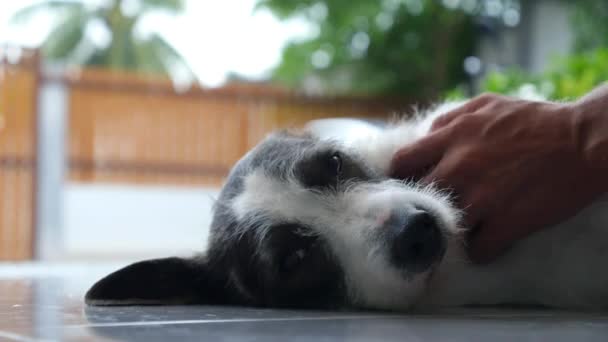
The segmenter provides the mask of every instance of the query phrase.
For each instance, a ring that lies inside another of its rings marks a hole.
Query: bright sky
[[[263,10],[254,11],[255,0],[186,0],[186,11],[177,18],[160,15],[150,16],[142,24],[142,28],[159,32],[178,49],[189,63],[203,84],[213,86],[220,85],[231,71],[252,78],[258,78],[266,76],[269,70],[279,62],[281,50],[288,40],[302,38],[313,34],[311,28],[301,20],[296,19],[285,22],[278,21],[270,12]],[[50,14],[42,14],[31,24],[17,28],[8,25],[9,19],[19,8],[38,1],[28,0],[13,1],[3,0],[0,3],[0,43],[7,42],[15,43],[25,46],[36,46],[43,40],[51,27],[54,19]],[[104,0],[87,0],[92,3]]]

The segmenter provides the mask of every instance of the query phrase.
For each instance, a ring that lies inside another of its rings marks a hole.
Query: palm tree
[[[85,0],[47,0],[26,7],[17,12],[11,20],[16,24],[31,23],[35,15],[43,11],[52,12],[58,19],[54,27],[42,45],[42,54],[49,60],[63,62],[69,64],[102,66],[122,70],[132,70],[140,72],[161,74],[170,76],[177,70],[188,73],[192,78],[193,72],[183,58],[169,43],[156,33],[152,33],[146,37],[137,34],[136,25],[144,15],[154,11],[163,11],[170,14],[176,14],[184,9],[183,0],[112,0],[103,2],[98,6],[93,6]]]

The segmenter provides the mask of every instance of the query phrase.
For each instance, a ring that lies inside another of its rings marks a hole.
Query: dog
[[[413,180],[395,180],[388,177],[391,158],[400,149],[427,134],[434,120],[462,103],[446,103],[384,129],[372,129],[351,139],[333,139],[316,134],[314,130],[273,132],[249,152],[232,168],[215,204],[207,251],[191,258],[175,257],[138,262],[113,273],[94,284],[84,297],[88,305],[155,305],[180,304],[232,305],[282,308],[346,309],[369,309],[405,311],[472,305],[518,305],[573,309],[601,309],[608,306],[608,272],[603,272],[608,256],[608,198],[600,199],[567,221],[534,234],[520,242],[504,256],[489,265],[475,265],[466,258],[463,237],[467,227],[460,227],[461,212],[454,206],[450,192],[428,185],[422,185]]]

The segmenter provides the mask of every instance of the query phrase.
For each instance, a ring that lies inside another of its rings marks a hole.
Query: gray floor
[[[608,341],[608,314],[564,312],[482,309],[462,309],[423,314],[407,315],[373,312],[338,312],[284,311],[229,307],[139,307],[91,308],[83,306],[82,293],[98,276],[112,267],[85,265],[58,268],[45,265],[27,268],[15,267],[8,271],[0,265],[0,341],[226,341],[397,341]]]

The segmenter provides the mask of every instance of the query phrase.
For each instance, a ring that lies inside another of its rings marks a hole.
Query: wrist
[[[596,170],[603,173],[608,172],[608,84],[599,87],[586,96],[575,102],[568,105],[573,113],[573,120],[577,149],[581,155],[587,167],[592,170]]]

